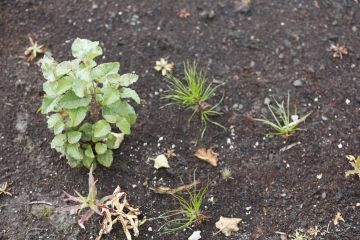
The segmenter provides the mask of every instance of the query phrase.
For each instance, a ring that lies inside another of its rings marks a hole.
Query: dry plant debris
[[[219,222],[218,220],[216,223],[216,228],[217,228],[226,236],[232,236],[230,235],[234,232],[236,232],[239,230],[238,225],[242,220],[243,219],[237,218],[228,218],[220,216]]]
[[[173,149],[169,149],[166,151],[167,152],[163,154],[168,158],[177,156],[176,155],[175,150]]]
[[[295,232],[295,234],[290,236],[292,240],[309,240],[309,236],[308,238],[307,234],[303,233],[299,230],[297,229]]]
[[[186,19],[191,16],[190,12],[187,10],[189,9],[183,8],[178,12],[178,16],[183,19]]]
[[[103,220],[101,229],[98,236],[95,240],[100,240],[103,234],[107,234],[110,233],[114,224],[119,223],[122,225],[122,228],[126,236],[127,240],[133,240],[131,235],[130,230],[132,230],[135,237],[139,236],[139,226],[143,224],[146,220],[140,221],[137,216],[141,215],[140,209],[131,207],[126,198],[126,194],[120,190],[119,185],[115,190],[112,195],[113,197],[107,201],[101,209],[101,213],[103,214]]]
[[[155,158],[154,161],[154,168],[158,169],[161,168],[170,168],[170,165],[169,165],[167,157],[163,154],[161,154]]]
[[[195,156],[201,160],[208,162],[211,165],[215,167],[217,166],[218,158],[219,154],[218,154],[214,152],[210,149],[202,148],[198,148],[195,154]]]
[[[333,52],[332,53],[333,58],[338,58],[342,59],[344,57],[342,56],[348,55],[348,48],[344,47],[346,46],[341,45],[338,43],[334,44],[333,42],[330,46],[329,50]]]
[[[321,232],[318,226],[317,225],[313,227],[312,227],[307,231],[310,236],[314,236],[315,238],[318,234],[322,233]]]
[[[168,63],[168,61],[164,58],[160,58],[160,60],[156,61],[156,64],[154,68],[155,70],[161,72],[162,75],[165,76],[166,76],[168,72],[171,72],[174,66],[174,64],[172,63]]]
[[[0,184],[0,195],[4,194],[5,195],[12,196],[12,194],[10,192],[10,188],[8,186],[7,182],[3,182],[5,183]]]
[[[356,159],[355,157],[351,155],[347,155],[346,157],[350,162],[350,163],[353,167],[354,169],[353,170],[349,170],[345,172],[345,176],[347,177],[351,175],[358,175],[360,178],[360,154]]]
[[[28,56],[27,61],[29,62],[33,62],[31,61],[35,60],[38,55],[38,54],[42,54],[45,53],[45,47],[44,45],[40,45],[30,37],[29,38],[29,39],[31,46],[26,49],[24,53],[27,58]]]
[[[346,222],[345,221],[340,212],[337,212],[333,220],[334,225],[338,225],[340,221]]]
[[[188,191],[194,187],[196,185],[200,183],[200,181],[199,180],[195,180],[193,183],[189,184],[183,185],[173,188],[162,186],[154,188],[149,188],[153,191],[160,194],[174,194],[179,192]]]

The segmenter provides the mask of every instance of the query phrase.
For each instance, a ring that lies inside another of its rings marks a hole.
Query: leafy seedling
[[[356,159],[355,157],[351,155],[347,155],[346,158],[347,158],[354,169],[353,170],[349,170],[345,172],[345,176],[347,177],[351,175],[358,175],[360,178],[360,154]]]
[[[169,105],[174,104],[180,106],[186,110],[191,109],[193,112],[188,121],[190,122],[195,114],[199,114],[201,119],[202,127],[201,137],[202,139],[207,128],[208,122],[225,129],[221,124],[211,119],[215,116],[223,114],[215,110],[219,105],[222,101],[222,99],[214,105],[209,104],[209,100],[214,96],[216,90],[220,85],[214,87],[211,83],[206,86],[206,74],[202,70],[198,70],[197,64],[188,64],[184,64],[184,71],[185,75],[184,82],[174,76],[169,74],[168,76],[170,83],[169,89],[164,97],[170,101]]]
[[[177,193],[170,194],[179,202],[180,208],[176,210],[169,211],[159,217],[164,219],[167,221],[161,228],[163,228],[165,232],[169,233],[172,232],[176,232],[180,231],[189,227],[198,225],[204,221],[206,217],[201,210],[203,199],[209,188],[205,187],[199,190],[196,189],[196,181],[194,178],[194,187],[192,191],[188,190],[188,196],[183,196]]]
[[[222,175],[223,180],[227,181],[231,179],[233,179],[232,174],[232,172],[230,168],[226,167],[224,168],[223,168],[221,173]]]
[[[44,54],[45,52],[45,47],[44,45],[40,45],[30,37],[29,38],[30,44],[31,46],[26,49],[24,53],[28,58],[27,59],[28,62],[31,62],[36,59],[39,54]]]
[[[276,131],[268,134],[270,135],[280,135],[286,138],[292,136],[294,132],[302,130],[304,129],[298,128],[298,125],[306,120],[306,119],[311,113],[311,112],[299,118],[297,114],[295,108],[295,113],[291,115],[290,112],[290,94],[288,94],[286,106],[284,104],[284,100],[280,103],[274,99],[276,106],[272,106],[268,104],[268,108],[272,115],[273,121],[263,116],[263,118],[259,119],[255,119],[255,120],[263,123],[272,127]]]
[[[131,127],[136,121],[136,112],[128,102],[129,98],[140,104],[140,99],[137,93],[128,86],[137,81],[138,75],[131,73],[119,74],[120,65],[117,61],[97,65],[93,58],[100,56],[103,52],[98,42],[76,38],[71,47],[72,54],[75,59],[59,63],[46,53],[40,62],[42,72],[46,82],[42,85],[45,95],[40,109],[41,113],[48,115],[48,128],[52,129],[55,136],[51,143],[51,147],[66,157],[71,167],[95,167],[98,163],[106,167],[110,167],[113,160],[113,149],[118,149],[125,136],[131,134]]]

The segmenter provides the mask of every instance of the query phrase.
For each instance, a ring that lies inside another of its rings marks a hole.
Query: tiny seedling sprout
[[[312,113],[310,112],[299,118],[296,112],[296,108],[294,114],[290,114],[290,94],[288,94],[286,105],[285,106],[283,100],[280,104],[275,98],[274,100],[276,105],[274,106],[268,104],[268,108],[271,113],[273,120],[267,119],[269,118],[264,117],[260,119],[255,119],[255,120],[263,123],[272,127],[276,131],[268,134],[270,135],[280,135],[286,138],[292,136],[295,131],[299,131],[304,129],[298,128],[299,124],[305,121],[307,117]]]

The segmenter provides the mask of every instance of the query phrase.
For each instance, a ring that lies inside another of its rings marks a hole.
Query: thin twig
[[[53,206],[53,204],[45,201],[33,201],[29,203],[29,205],[38,204],[43,204]]]

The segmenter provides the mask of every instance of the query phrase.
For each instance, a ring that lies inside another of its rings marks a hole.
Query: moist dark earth
[[[110,0],[106,1],[64,0],[55,1],[33,0],[1,0],[0,5],[0,113],[0,183],[9,182],[13,196],[0,195],[0,239],[95,239],[100,226],[100,217],[94,217],[83,231],[76,223],[77,216],[53,213],[53,208],[67,206],[62,200],[64,190],[72,194],[76,191],[87,194],[88,169],[71,169],[63,158],[49,147],[52,135],[46,124],[46,117],[37,112],[41,103],[43,78],[37,64],[28,65],[22,56],[29,43],[27,38],[30,34],[60,61],[69,59],[71,42],[77,37],[100,41],[105,57],[97,62],[121,61],[121,72],[136,72],[140,78],[133,87],[143,100],[137,107],[138,119],[132,133],[115,153],[112,168],[98,167],[95,172],[99,196],[109,195],[118,184],[127,193],[130,204],[139,207],[147,218],[153,218],[178,207],[172,196],[156,194],[148,188],[163,185],[171,187],[192,182],[195,169],[196,178],[209,183],[209,190],[204,199],[203,209],[207,219],[202,224],[178,233],[165,234],[157,230],[165,222],[154,220],[141,225],[139,240],[158,239],[186,239],[196,230],[201,230],[202,239],[287,239],[280,232],[291,235],[298,229],[305,231],[317,225],[321,231],[314,239],[360,239],[360,190],[360,180],[355,176],[345,177],[345,172],[352,168],[345,155],[360,155],[360,43],[359,38],[360,8],[357,0],[303,0],[281,1],[253,0],[248,8],[242,8],[239,1],[216,0],[152,1]],[[226,84],[219,88],[212,104],[225,95],[219,110],[225,114],[215,119],[229,129],[225,131],[215,126],[209,127],[203,140],[199,139],[201,122],[196,118],[189,126],[186,121],[192,113],[173,106],[164,107],[168,102],[161,98],[169,82],[154,70],[155,61],[162,57],[175,63],[174,74],[181,76],[184,61],[196,61],[208,74],[208,80]],[[299,114],[312,113],[301,127],[307,129],[286,140],[280,137],[264,137],[270,129],[252,120],[262,114],[270,115],[263,101],[267,98],[285,99],[289,91]],[[220,216],[241,218],[240,230],[228,238],[214,227]],[[219,167],[214,167],[193,157],[198,147],[211,148],[219,154]],[[173,148],[178,156],[168,159],[172,168],[155,170],[150,159]],[[328,50],[332,42],[345,45],[350,53],[342,59],[335,59]],[[102,239],[126,239],[118,227]],[[225,167],[231,168],[233,180],[223,181],[220,170]],[[345,221],[334,226],[333,220],[337,212],[341,213]],[[185,19],[179,17],[178,12],[185,7],[192,14]],[[54,205],[30,204],[34,201],[44,201]],[[284,152],[279,149],[300,142]]]

